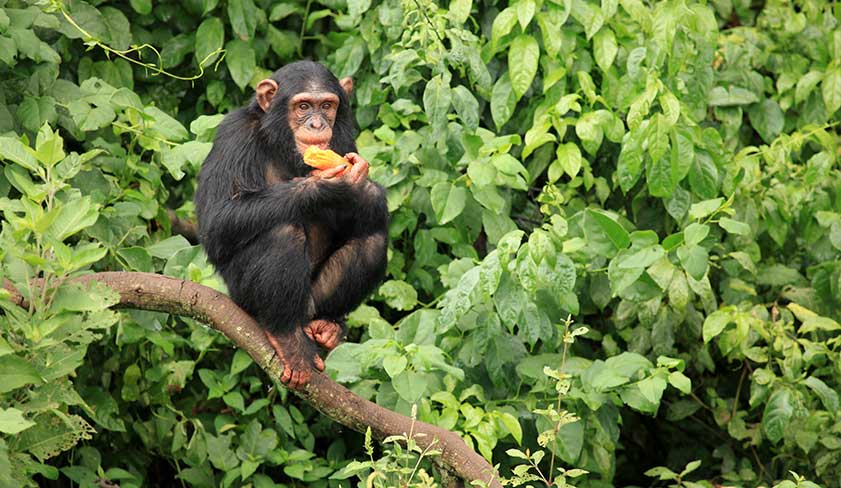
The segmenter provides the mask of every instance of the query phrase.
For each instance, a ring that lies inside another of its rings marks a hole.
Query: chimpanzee
[[[331,351],[345,334],[343,317],[357,306],[385,276],[388,214],[383,188],[368,179],[368,163],[356,153],[352,112],[348,103],[353,84],[351,78],[337,79],[327,68],[313,61],[301,61],[286,65],[258,84],[253,102],[227,115],[218,128],[213,146],[200,171],[195,200],[200,239],[209,258],[223,278],[234,301],[258,321],[285,366],[281,382],[297,389],[309,382],[313,368],[324,369],[317,345]],[[344,157],[349,164],[321,171],[305,166],[302,155],[309,145],[331,149]]]

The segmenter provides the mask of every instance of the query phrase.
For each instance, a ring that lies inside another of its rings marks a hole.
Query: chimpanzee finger
[[[295,389],[299,389],[308,383],[310,377],[310,373],[307,369],[302,369],[297,371],[297,373]]]
[[[347,165],[340,165],[335,167],[324,170],[318,171],[317,177],[323,179],[333,178],[340,175],[347,169]]]
[[[344,158],[352,164],[355,165],[360,163],[361,162],[368,164],[366,160],[359,155],[359,154],[354,152],[350,152],[345,155]]]
[[[285,384],[289,383],[292,377],[292,370],[290,367],[286,366],[283,371],[281,378],[281,382]]]
[[[356,184],[361,182],[368,177],[368,173],[369,167],[368,163],[360,158],[360,161],[352,166],[348,175],[352,183]]]
[[[313,358],[313,362],[315,367],[318,371],[324,371],[325,367],[325,365],[323,359],[317,354],[315,354]]]

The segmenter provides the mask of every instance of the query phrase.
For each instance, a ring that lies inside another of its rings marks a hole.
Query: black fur
[[[334,92],[340,100],[330,145],[339,155],[355,151],[353,120],[347,97],[335,76],[319,64],[304,60],[285,66],[271,76],[278,84],[278,91],[265,114],[256,101],[227,115],[220,125],[212,149],[201,168],[195,200],[200,239],[210,260],[225,280],[232,298],[272,334],[290,339],[309,320],[324,318],[341,323],[342,317],[359,305],[385,275],[388,214],[383,189],[369,180],[353,186],[341,177],[324,180],[305,178],[309,171],[296,147],[288,119],[288,99],[298,93],[318,89]],[[328,258],[319,263],[311,263],[308,247],[310,233],[316,225],[329,228]],[[335,291],[319,298],[314,295],[314,285],[328,273],[339,277]],[[271,184],[266,177],[269,167],[282,181]]]

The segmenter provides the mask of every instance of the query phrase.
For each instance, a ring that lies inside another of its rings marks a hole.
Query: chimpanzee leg
[[[327,324],[317,324],[315,333],[311,335],[316,342],[329,349],[337,345],[344,333],[342,317],[357,307],[381,280],[385,272],[387,239],[384,232],[378,232],[364,237],[352,238],[327,258],[312,285],[312,293],[315,304],[315,317],[326,319]]]
[[[284,371],[281,380],[294,389],[308,383],[313,366],[323,370],[323,361],[318,357],[316,345],[303,331],[303,327],[312,315],[313,307],[311,296],[310,267],[303,228],[283,224],[264,234],[245,248],[222,270],[233,299],[264,327],[270,342],[284,363]]]

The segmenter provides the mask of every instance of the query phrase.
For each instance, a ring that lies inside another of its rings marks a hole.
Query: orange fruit
[[[320,170],[326,170],[337,166],[344,165],[350,166],[350,163],[344,158],[332,150],[326,149],[324,150],[320,149],[316,146],[309,146],[305,151],[303,158],[305,164]]]

